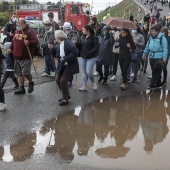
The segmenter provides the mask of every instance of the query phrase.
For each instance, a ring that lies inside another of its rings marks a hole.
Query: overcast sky
[[[93,3],[93,8],[94,6],[93,10],[94,12],[92,13],[99,13],[97,12],[103,10],[109,6],[109,2],[111,7],[112,6],[113,6],[118,3],[122,1],[123,0],[73,0],[76,2],[88,3],[92,5],[92,1]],[[49,1],[47,0],[36,0],[41,3],[45,3]],[[51,0],[51,2],[53,2],[57,3],[59,1],[57,0]],[[68,1],[66,0],[65,0],[66,2]]]

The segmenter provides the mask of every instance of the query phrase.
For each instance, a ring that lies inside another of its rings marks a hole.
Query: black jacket
[[[4,28],[4,33],[3,34],[7,36],[6,42],[12,42],[13,37],[9,35],[11,33],[9,32],[15,33],[16,29],[16,25],[10,21],[10,22],[7,23]]]
[[[80,51],[81,49],[80,56],[83,58],[88,59],[97,57],[99,50],[99,41],[98,37],[94,36],[96,35],[91,35],[86,38],[83,34],[80,38],[78,43],[80,44]]]
[[[130,48],[127,47],[127,44],[130,43],[132,51],[133,50],[136,48],[132,38],[129,36],[124,37],[120,36],[119,40],[120,46],[120,50],[119,57],[122,58],[126,58],[131,59],[131,53]]]

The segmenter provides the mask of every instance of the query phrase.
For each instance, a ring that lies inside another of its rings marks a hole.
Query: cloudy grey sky
[[[109,3],[112,7],[113,6],[118,3],[122,1],[123,0],[74,0],[76,2],[88,3],[92,5],[93,2],[93,8],[94,6],[93,11],[93,13],[99,13],[97,12],[103,10],[109,6]],[[49,1],[47,0],[36,0],[41,3],[45,3]],[[57,3],[59,1],[57,0],[51,0],[51,2],[53,2]],[[65,0],[66,2],[68,1],[66,0]],[[69,0],[71,1],[73,0],[71,0]]]

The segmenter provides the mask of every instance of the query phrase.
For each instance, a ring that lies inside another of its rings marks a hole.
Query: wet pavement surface
[[[35,160],[38,162],[45,156],[55,157],[55,161],[59,163],[82,164],[86,165],[90,167],[114,169],[149,169],[147,170],[156,169],[170,169],[169,157],[170,153],[170,149],[169,145],[170,141],[170,135],[169,131],[170,121],[170,97],[168,89],[151,92],[149,91],[137,92],[130,96],[122,96],[118,97],[112,96],[86,103],[85,105],[77,105],[74,109],[59,113],[57,117],[46,121],[31,133],[27,134],[23,133],[16,136],[16,142],[10,145],[5,145],[0,147],[0,159],[5,162],[9,162],[13,161],[18,162],[24,161],[28,159]]]

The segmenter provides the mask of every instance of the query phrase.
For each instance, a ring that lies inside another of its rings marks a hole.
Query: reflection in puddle
[[[30,134],[22,138],[15,144],[8,146],[0,147],[0,158],[4,161],[22,161],[35,156],[41,156],[47,154],[57,154],[61,161],[72,162],[74,163],[85,164],[92,166],[109,168],[144,169],[155,169],[158,167],[161,169],[168,169],[170,165],[169,161],[170,149],[169,145],[170,141],[169,128],[170,124],[169,115],[170,117],[169,106],[170,98],[167,91],[161,91],[149,93],[145,92],[137,93],[132,96],[116,97],[111,97],[94,101],[82,107],[78,106],[72,111],[63,114],[58,118],[45,122],[43,127],[34,134]],[[138,162],[143,162],[142,164]]]

